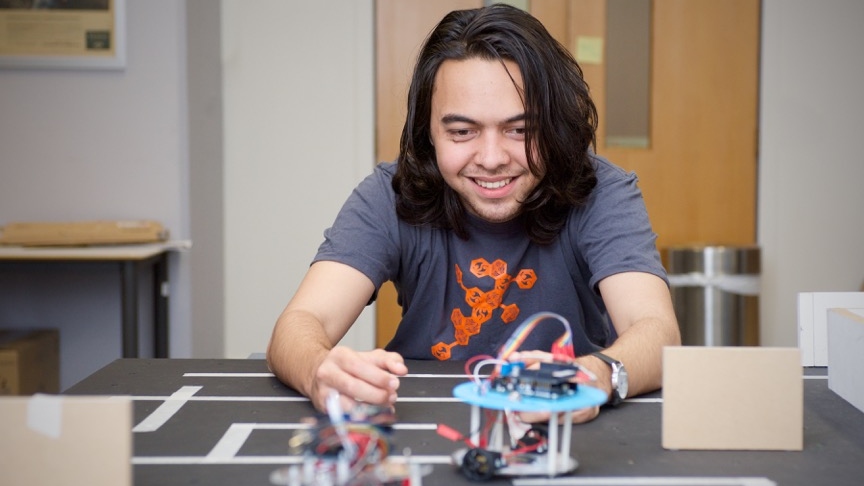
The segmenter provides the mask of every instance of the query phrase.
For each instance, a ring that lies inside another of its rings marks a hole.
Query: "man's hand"
[[[343,410],[350,410],[360,401],[377,405],[392,405],[396,402],[399,383],[398,377],[407,374],[407,369],[402,358],[399,354],[378,349],[367,352],[358,352],[343,346],[337,346],[330,350],[317,368],[309,397],[318,410],[324,411],[328,395],[334,390],[339,393]]]
[[[608,366],[603,363],[598,367],[596,358],[586,356],[576,359],[577,364],[587,369],[597,376],[597,382],[589,384],[602,390],[608,395],[611,393],[611,382]],[[529,367],[538,367],[540,362],[552,362],[554,357],[551,353],[540,351],[513,352],[508,359],[512,361],[523,361]],[[572,417],[573,423],[584,423],[595,419],[599,414],[599,406],[572,411]],[[546,412],[520,412],[519,416],[524,422],[532,423],[548,421],[550,414]]]
[[[380,405],[393,404],[400,381],[398,377],[408,372],[400,355],[379,349],[367,352],[358,352],[336,345],[346,334],[371,298],[375,290],[374,284],[366,275],[348,265],[329,261],[318,261],[311,266],[296,293],[277,320],[267,351],[268,365],[279,380],[308,397],[318,410],[325,411],[327,398],[333,390],[338,392],[344,410],[350,410],[357,401]],[[338,298],[334,298],[334,289],[338,289]]]

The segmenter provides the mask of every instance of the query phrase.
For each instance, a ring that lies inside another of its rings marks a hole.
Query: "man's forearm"
[[[598,284],[611,319],[619,338],[603,353],[623,363],[627,371],[629,384],[628,395],[633,396],[655,390],[662,385],[662,351],[665,346],[680,344],[680,334],[668,287],[663,279],[651,274],[636,272],[624,272],[606,278]],[[595,357],[590,360],[593,369],[600,369],[605,383],[609,386],[610,367]]]
[[[680,337],[675,320],[670,323],[668,319],[654,318],[644,318],[634,324],[618,337],[606,353],[623,363],[628,373],[629,388],[628,395],[634,396],[656,390],[662,386],[662,351],[664,346],[680,344]]]
[[[314,384],[317,370],[320,364],[325,358],[332,346],[322,327],[313,316],[300,312],[285,311],[279,318],[268,346],[267,355],[267,361],[270,368],[278,379],[310,398]]]

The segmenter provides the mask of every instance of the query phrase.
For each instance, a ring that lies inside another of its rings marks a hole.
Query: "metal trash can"
[[[760,249],[755,246],[683,246],[667,248],[664,252],[664,259],[671,287],[672,298],[682,337],[682,344],[698,346],[759,346],[759,299],[761,266]]]

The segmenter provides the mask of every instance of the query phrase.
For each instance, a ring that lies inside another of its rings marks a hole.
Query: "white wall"
[[[859,290],[864,280],[864,156],[861,129],[864,125],[864,94],[860,85],[864,76],[864,3],[856,0],[831,0],[816,2],[805,0],[763,0],[758,226],[758,239],[762,247],[763,283],[761,299],[762,343],[766,345],[793,345],[797,344],[796,297],[798,292]]]
[[[127,6],[127,66],[123,71],[0,69],[0,224],[23,220],[132,219],[151,218],[162,222],[176,238],[189,238],[184,4],[173,0],[129,0]],[[66,265],[54,270],[13,267],[0,272],[0,328],[53,327],[61,330],[61,387],[66,388],[120,355],[119,269],[101,265]],[[170,267],[172,278],[170,319],[176,324],[171,331],[171,353],[181,357],[189,354],[189,277],[187,261],[174,255]],[[150,311],[141,315],[142,329],[149,331]],[[148,356],[150,340],[142,342],[143,356]],[[142,288],[142,305],[152,302]]]
[[[243,0],[222,0],[225,161],[225,356],[242,357],[264,350],[275,320],[297,287],[321,241],[323,230],[331,224],[340,206],[358,181],[370,172],[374,162],[373,30],[372,1],[287,2],[279,0],[257,0],[252,8]],[[346,342],[364,348],[373,346],[372,314],[367,311]],[[339,298],[338,289],[333,289],[333,298]]]

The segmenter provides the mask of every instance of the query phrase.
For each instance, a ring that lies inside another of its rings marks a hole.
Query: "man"
[[[679,344],[680,339],[666,280],[636,178],[592,153],[597,117],[580,69],[570,54],[529,14],[504,4],[450,13],[434,29],[421,50],[409,90],[408,111],[396,164],[381,164],[355,190],[341,210],[299,288],[276,323],[266,358],[278,378],[307,396],[321,410],[330,391],[339,391],[347,408],[356,400],[380,404],[395,403],[400,376],[407,372],[403,359],[466,359],[479,354],[495,354],[521,320],[539,311],[555,312],[570,321],[577,361],[598,376],[598,385],[614,399],[653,390],[660,386],[662,346]],[[404,316],[387,350],[360,352],[336,345],[386,280],[395,282]],[[562,334],[559,324],[537,327],[521,346],[526,350],[512,357],[529,361],[549,358],[550,345]],[[587,421],[597,416],[597,408],[574,413],[575,421]],[[629,374],[629,392],[626,388],[623,366]]]

